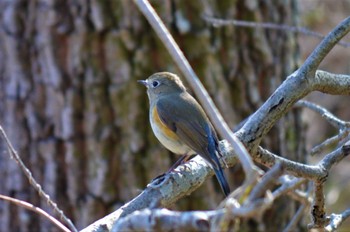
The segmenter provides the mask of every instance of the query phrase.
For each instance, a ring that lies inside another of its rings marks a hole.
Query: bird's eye
[[[153,89],[154,88],[158,86],[159,86],[160,82],[158,81],[153,81],[152,84]]]

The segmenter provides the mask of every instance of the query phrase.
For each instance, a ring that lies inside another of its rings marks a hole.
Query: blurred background
[[[334,26],[345,18],[349,16],[350,8],[350,0],[338,1],[308,0],[306,1],[300,1],[301,25],[326,35]],[[333,168],[326,185],[327,189],[326,199],[327,205],[327,213],[338,213],[350,208],[350,202],[348,201],[350,189],[350,172],[347,171],[350,166],[349,158],[344,160]],[[319,115],[309,110],[305,110],[303,116],[303,120],[307,126],[307,149],[309,150],[313,146],[320,143],[326,138],[331,137],[338,132]],[[306,97],[306,99],[319,104],[327,109],[343,120],[350,121],[350,110],[349,106],[350,100],[350,96],[331,96],[315,92]],[[327,56],[321,64],[320,69],[335,73],[350,74],[350,48],[345,48],[337,45]],[[317,40],[304,36],[299,36],[299,43],[303,61],[314,47]],[[339,231],[350,231],[350,221],[347,219]],[[315,163],[320,160],[323,156],[310,157],[310,163]],[[346,35],[342,41],[350,43],[350,35]]]
[[[168,71],[181,74],[150,26],[130,0],[110,1],[55,0],[51,1],[0,0],[0,122],[19,154],[42,187],[73,221],[77,227],[81,229],[118,208],[141,192],[150,180],[166,171],[178,158],[161,146],[152,133],[148,120],[148,101],[145,89],[135,81],[143,79],[158,71]],[[150,1],[172,34],[223,115],[232,128],[254,112],[270,95],[288,75],[298,68],[321,40],[305,35],[296,35],[290,32],[229,26],[219,27],[204,21],[202,16],[207,15],[225,19],[232,19],[302,26],[325,35],[350,13],[350,0],[306,0],[206,1],[166,0]],[[309,111],[295,108],[282,118],[263,140],[263,146],[276,153],[301,162],[316,162],[323,156],[307,157],[309,149],[336,133],[321,117]],[[48,211],[53,212],[31,187],[1,140],[0,145],[0,194],[27,201]],[[53,231],[57,230],[46,219],[19,207],[0,201],[0,231]],[[286,225],[299,207],[299,203],[284,196],[259,219],[240,222],[241,229],[252,230],[267,228],[278,230]],[[348,161],[344,161],[334,168],[328,183],[327,201],[328,212],[338,213],[350,206],[346,198],[349,188]],[[171,209],[182,210],[214,209],[223,197],[219,187],[214,179],[207,182],[195,192],[173,205]],[[350,120],[349,103],[350,98],[313,93],[307,99],[322,105],[344,120]],[[350,49],[338,46],[327,57],[319,68],[330,72],[349,74]],[[238,165],[226,171],[232,189],[239,186],[244,177]],[[298,228],[302,230],[309,221],[308,215],[299,223]],[[343,41],[350,42],[349,35]]]

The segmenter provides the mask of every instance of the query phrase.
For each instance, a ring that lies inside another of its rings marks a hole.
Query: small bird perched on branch
[[[218,139],[215,131],[204,111],[197,101],[187,92],[185,87],[180,79],[177,75],[167,72],[161,72],[151,75],[148,79],[138,81],[147,87],[147,92],[150,103],[150,121],[153,132],[160,142],[168,149],[174,153],[183,155],[172,167],[170,170],[174,169],[177,165],[185,161],[193,154],[198,154],[204,158],[213,169],[223,191],[226,197],[230,193],[230,189],[219,162],[219,157],[222,156],[218,147]]]

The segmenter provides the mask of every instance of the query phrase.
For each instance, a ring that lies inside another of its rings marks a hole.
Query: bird
[[[182,156],[173,166],[170,170],[175,166],[185,161],[195,154],[200,155],[209,165],[214,171],[218,181],[225,196],[229,196],[230,188],[218,158],[223,156],[219,149],[218,137],[212,125],[200,104],[188,93],[180,78],[175,74],[168,72],[156,72],[145,80],[138,80],[138,82],[146,86],[150,105],[149,111],[149,115],[151,127],[156,137],[164,147],[174,153]]]

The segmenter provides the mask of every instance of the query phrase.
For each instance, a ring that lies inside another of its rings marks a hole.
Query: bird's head
[[[146,86],[147,88],[147,92],[150,99],[151,100],[152,100],[158,97],[167,95],[168,94],[181,93],[186,91],[186,89],[179,77],[177,75],[167,72],[160,72],[152,75],[148,78],[145,80],[139,80],[138,82]]]

